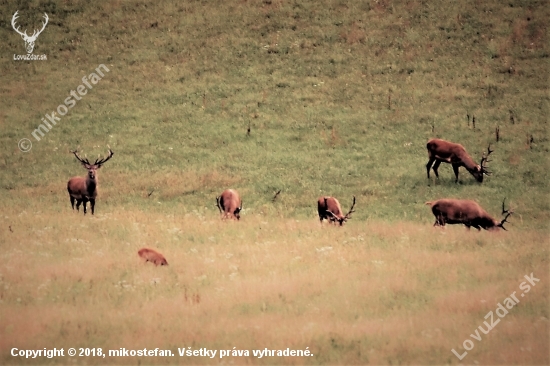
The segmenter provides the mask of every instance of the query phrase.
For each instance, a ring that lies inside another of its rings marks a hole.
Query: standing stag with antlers
[[[83,203],[84,214],[87,213],[86,205],[88,201],[90,202],[92,215],[94,214],[95,200],[97,196],[97,189],[98,183],[97,174],[97,170],[114,155],[113,151],[109,148],[109,155],[103,159],[98,159],[91,165],[87,158],[83,159],[79,156],[76,150],[72,152],[80,162],[88,171],[88,175],[85,177],[74,177],[69,180],[67,185],[67,189],[70,196],[71,205],[74,211],[75,199],[77,211],[79,211],[80,204]]]
[[[483,176],[492,174],[488,170],[487,172],[485,164],[489,162],[488,157],[494,150],[490,150],[490,144],[487,150],[487,154],[483,153],[480,164],[477,164],[470,156],[462,145],[444,140],[440,139],[431,139],[427,144],[429,160],[426,166],[428,180],[430,177],[430,170],[433,164],[433,171],[438,179],[438,167],[443,162],[451,164],[456,178],[455,183],[458,183],[459,167],[463,166],[467,169],[469,173],[473,175],[478,182],[483,182]]]

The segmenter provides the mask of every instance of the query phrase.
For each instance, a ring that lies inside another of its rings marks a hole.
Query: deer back
[[[503,203],[503,215],[506,214],[506,216],[501,222],[495,219],[476,202],[471,200],[444,199],[428,202],[426,204],[430,205],[433,213],[436,218],[445,217],[448,223],[461,223],[478,228],[489,230],[500,228],[506,230],[503,226],[505,222],[509,222],[506,220],[514,211],[504,209],[504,200]]]
[[[332,212],[335,216],[341,218],[344,216],[339,202],[336,198],[328,196],[324,196],[319,198],[318,203],[318,210],[320,214],[325,212],[328,211]]]
[[[442,212],[450,221],[478,225],[484,228],[490,228],[500,223],[496,220],[481,207],[477,202],[470,200],[445,199],[432,202],[432,211],[436,217]]]
[[[469,220],[479,216],[479,211],[481,208],[476,202],[468,200],[448,199],[441,199],[426,203],[431,206],[433,214],[436,216],[440,214],[444,214],[447,218],[454,221],[458,221]]]
[[[463,165],[470,170],[474,170],[478,165],[471,157],[467,152],[465,148],[460,144],[440,139],[433,139],[428,142],[427,147],[430,157],[433,157],[439,160],[445,161],[449,163],[457,163]]]
[[[226,215],[232,216],[238,219],[240,218],[239,213],[241,209],[241,204],[242,204],[239,193],[232,189],[226,189],[221,195],[218,200],[221,210],[223,210]]]

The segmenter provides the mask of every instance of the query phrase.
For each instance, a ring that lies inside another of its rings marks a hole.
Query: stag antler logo
[[[24,32],[20,32],[19,27],[16,27],[16,20],[18,17],[18,11],[16,11],[12,18],[11,24],[13,28],[17,33],[21,35],[25,43],[25,47],[28,54],[32,53],[35,45],[36,39],[45,28],[47,24],[49,19],[46,13],[44,13],[44,17],[45,21],[40,31],[35,30],[31,37],[27,35],[26,30]]]

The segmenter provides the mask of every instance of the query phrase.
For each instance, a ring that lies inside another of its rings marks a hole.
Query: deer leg
[[[95,199],[96,198],[90,198],[89,200],[90,202],[92,215],[94,215]]]
[[[438,171],[439,165],[440,167],[441,161],[439,160],[437,160],[433,166],[433,170],[437,178],[439,178]]]
[[[427,164],[426,163],[427,173],[427,177],[429,180],[430,176],[430,170],[435,160],[435,158],[430,158]]]
[[[87,198],[83,198],[82,201],[84,213],[85,215],[87,212],[87,202],[88,202]]]
[[[319,215],[319,221],[321,222],[321,226],[323,224],[323,220],[327,220],[328,222],[328,216],[326,212],[321,209],[317,210],[317,212]]]
[[[74,210],[75,198],[72,196],[70,196],[70,200],[73,211]]]
[[[76,208],[78,212],[80,207],[80,206],[82,202],[82,200],[80,199],[76,199]]]
[[[453,163],[452,165],[454,173],[456,178],[455,183],[458,183],[459,169],[460,166],[457,164]]]
[[[222,197],[216,197],[217,206],[220,212],[220,214],[223,214],[222,208],[220,204],[220,198]]]
[[[441,218],[443,217],[436,217],[436,219],[433,226],[436,227],[436,226],[444,228],[445,226],[445,221]]]

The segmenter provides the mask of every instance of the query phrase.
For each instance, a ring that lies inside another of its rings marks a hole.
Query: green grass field
[[[550,48],[549,33],[550,9],[545,1],[343,1],[304,2],[267,0],[230,2],[50,1],[0,3],[0,55],[0,206],[3,215],[0,236],[0,364],[549,364],[549,224],[550,220],[548,138]],[[462,226],[432,227],[434,217],[424,202],[440,198],[473,198],[498,219],[503,198],[514,211],[506,231],[468,231]],[[461,167],[459,185],[448,163],[439,167],[440,179],[426,179],[426,142],[434,136],[463,144],[476,161],[491,143],[490,176],[480,185]],[[109,146],[116,154],[99,172],[99,192],[95,216],[72,212],[66,188],[69,177],[87,174],[70,151],[75,149],[89,157],[106,156]],[[175,357],[68,357],[27,359],[10,355],[12,350],[53,348],[166,349]],[[337,196],[346,211],[356,196],[356,211],[344,228],[318,224],[316,201],[321,195]],[[100,64],[107,68],[102,77],[38,140],[32,135],[48,114],[56,111]],[[11,18],[18,9],[17,24],[30,35],[48,13],[49,23],[37,39],[34,54],[47,54],[47,61],[14,61],[14,55],[26,55],[23,39],[12,29]],[[244,201],[240,222],[220,221],[214,198],[227,188],[238,189]],[[524,296],[492,330],[478,341],[470,336],[513,291]],[[179,357],[178,348],[249,351],[251,356]],[[168,258],[168,268],[141,262],[136,253],[142,247],[156,248]],[[313,357],[254,357],[251,350],[307,349]],[[540,280],[527,294],[518,288],[531,273]],[[450,350],[463,353],[466,338],[475,345],[461,361]],[[22,152],[17,143],[25,138],[33,144],[29,152]]]

